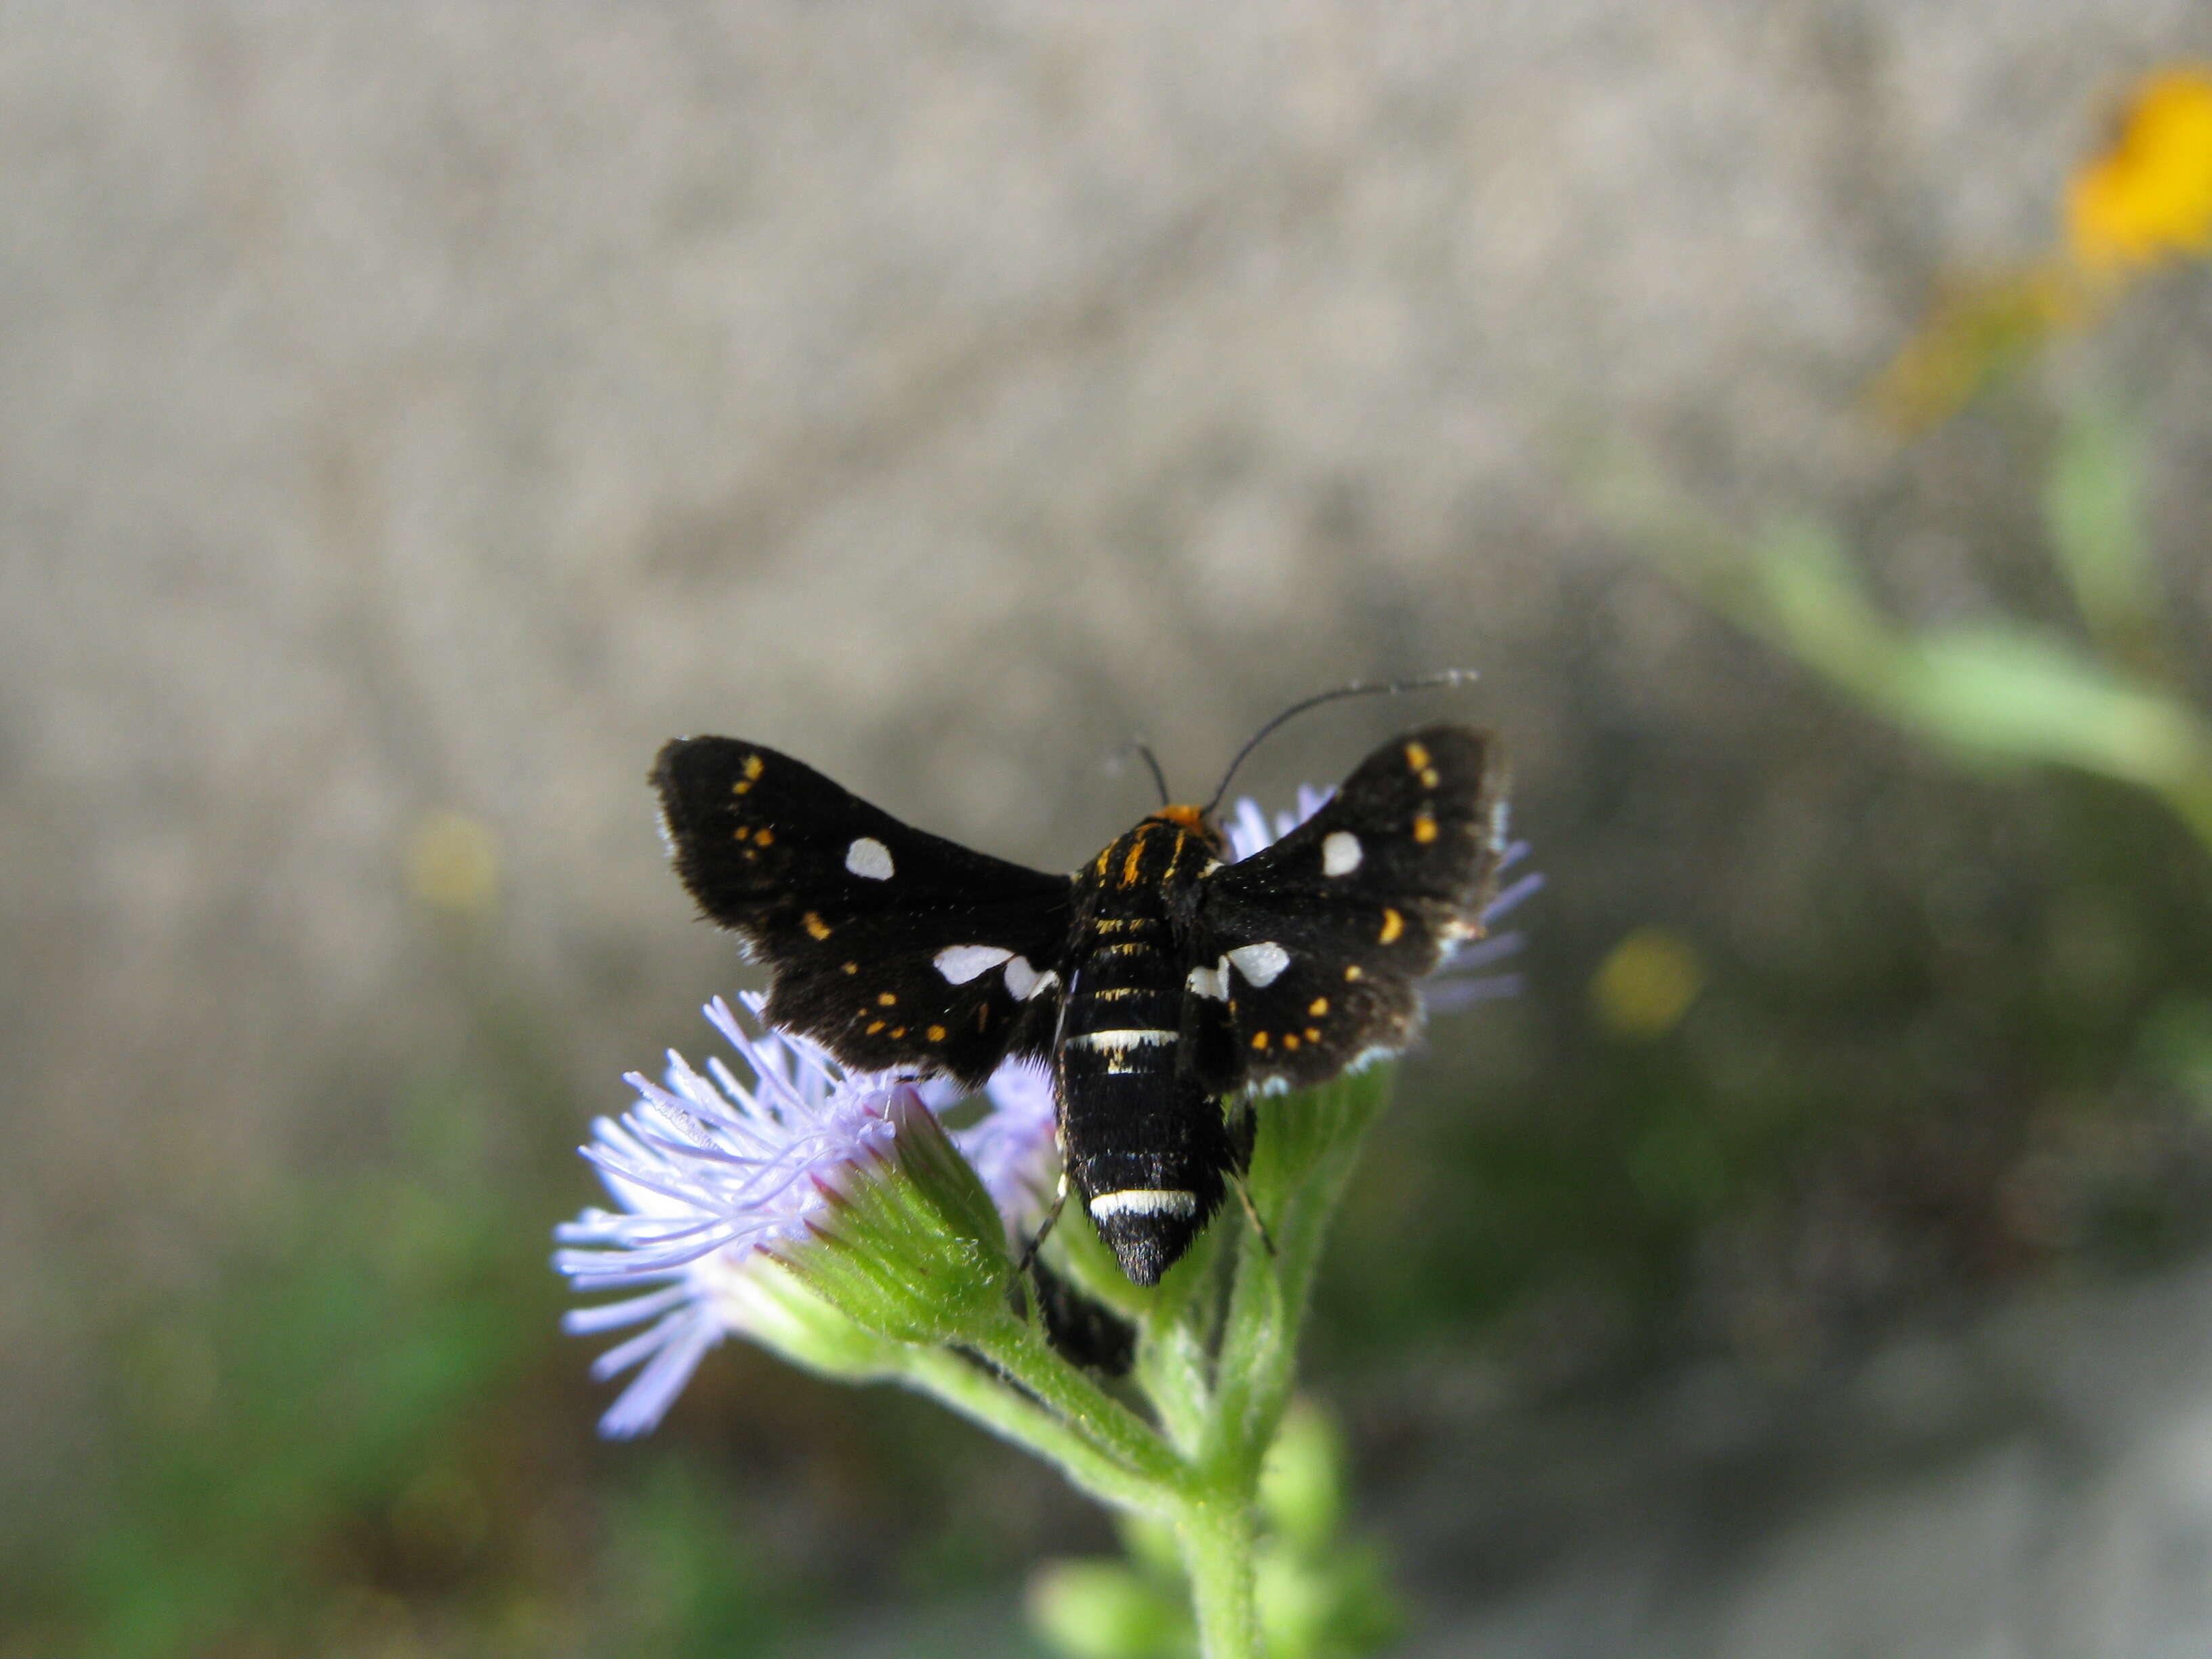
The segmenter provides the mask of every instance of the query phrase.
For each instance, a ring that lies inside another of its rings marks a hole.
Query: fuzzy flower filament
[[[889,1341],[940,1339],[1003,1290],[1006,1232],[1050,1182],[1037,1163],[1049,1146],[1049,1115],[1039,1137],[1035,1100],[1022,1091],[963,1133],[984,1144],[1007,1205],[1003,1211],[909,1083],[848,1074],[814,1045],[781,1034],[754,1036],[720,998],[706,1015],[752,1077],[749,1084],[718,1057],[701,1071],[672,1052],[663,1084],[630,1073],[637,1100],[619,1119],[600,1118],[582,1154],[595,1164],[617,1208],[592,1208],[557,1229],[554,1265],[580,1291],[630,1290],[623,1300],[570,1312],[563,1328],[583,1335],[647,1325],[594,1364],[600,1380],[642,1366],[600,1425],[610,1437],[643,1434],[657,1424],[706,1352],[731,1334],[743,1334],[804,1365],[843,1376],[880,1374],[896,1360]]]

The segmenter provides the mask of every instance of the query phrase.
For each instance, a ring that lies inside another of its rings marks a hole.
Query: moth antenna
[[[1170,804],[1173,799],[1160,764],[1147,744],[1142,739],[1133,738],[1104,763],[1109,773],[1118,776],[1127,758],[1133,754],[1142,757],[1158,790],[1163,806]]]
[[[1130,747],[1143,758],[1152,775],[1160,795],[1162,806],[1172,803],[1173,798],[1159,763],[1147,744],[1140,740],[1134,740]]]
[[[1241,764],[1264,738],[1292,718],[1312,708],[1334,701],[1364,695],[1397,695],[1419,690],[1455,687],[1472,682],[1477,676],[1475,670],[1449,669],[1429,676],[1377,684],[1352,683],[1311,696],[1290,706],[1265,723],[1237,752],[1203,812],[1210,819]]]

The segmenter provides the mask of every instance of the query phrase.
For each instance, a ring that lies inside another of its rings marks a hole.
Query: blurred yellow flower
[[[2212,70],[2174,67],[2150,75],[2137,86],[2107,148],[2077,169],[2068,185],[2066,225],[2069,252],[2086,273],[2110,275],[2181,254],[2212,253]]]
[[[1918,430],[1950,416],[1990,383],[2030,358],[2059,331],[2088,326],[2135,274],[2176,256],[2212,254],[2212,69],[2175,65],[2154,72],[2135,85],[2106,147],[2079,165],[2066,184],[2064,250],[2027,264],[1970,280],[1954,280],[1939,295],[1923,323],[1869,388],[1869,400],[1879,416],[1905,432]]]
[[[1591,996],[1599,1021],[1611,1031],[1625,1036],[1650,1038],[1662,1035],[1680,1022],[1703,988],[1704,973],[1698,954],[1687,941],[1663,929],[1647,927],[1631,933],[1607,955],[1592,980]]]
[[[434,908],[465,915],[489,913],[496,903],[501,853],[496,832],[483,820],[448,808],[426,813],[411,830],[406,847],[405,870],[408,886],[417,900]]]

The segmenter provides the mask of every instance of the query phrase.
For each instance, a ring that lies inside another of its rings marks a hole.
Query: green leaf
[[[1259,1502],[1273,1528],[1294,1552],[1304,1556],[1321,1557],[1334,1539],[1342,1515],[1342,1448],[1334,1426],[1323,1412],[1310,1401],[1298,1401],[1288,1411],[1262,1465]]]
[[[1928,732],[1965,749],[2015,759],[2066,764],[2165,793],[2193,787],[2212,769],[2212,747],[2195,715],[2170,698],[2135,684],[2063,646],[2006,629],[1962,629],[1931,635],[1920,647],[1917,671],[1901,683],[1902,703],[1909,718]]]
[[[1767,623],[1780,636],[1781,644],[1878,706],[1887,706],[1909,648],[1872,603],[1848,552],[1832,527],[1812,519],[1793,518],[1775,525],[1753,549]]]
[[[1064,1560],[1047,1565],[1032,1579],[1028,1604],[1031,1624],[1042,1638],[1073,1659],[1155,1659],[1195,1651],[1190,1617],[1178,1597],[1115,1561]]]
[[[2045,518],[2056,562],[2072,587],[2082,616],[2100,639],[2139,641],[2155,623],[2156,597],[2152,560],[2140,526],[2143,470],[2141,436],[2131,425],[2108,412],[2091,410],[2075,414],[2064,427],[2044,491]]]

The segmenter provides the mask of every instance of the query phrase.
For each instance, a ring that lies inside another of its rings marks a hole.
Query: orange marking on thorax
[[[1183,852],[1190,839],[1188,835],[1178,830],[1169,861],[1160,878],[1163,887],[1171,879]]]
[[[1188,830],[1197,831],[1204,828],[1204,815],[1201,808],[1186,805],[1171,805],[1161,807],[1153,817],[1175,823]]]
[[[1141,859],[1146,838],[1149,831],[1148,827],[1141,827],[1136,831],[1133,842],[1124,865],[1120,884],[1124,887],[1134,884],[1139,878]]]

